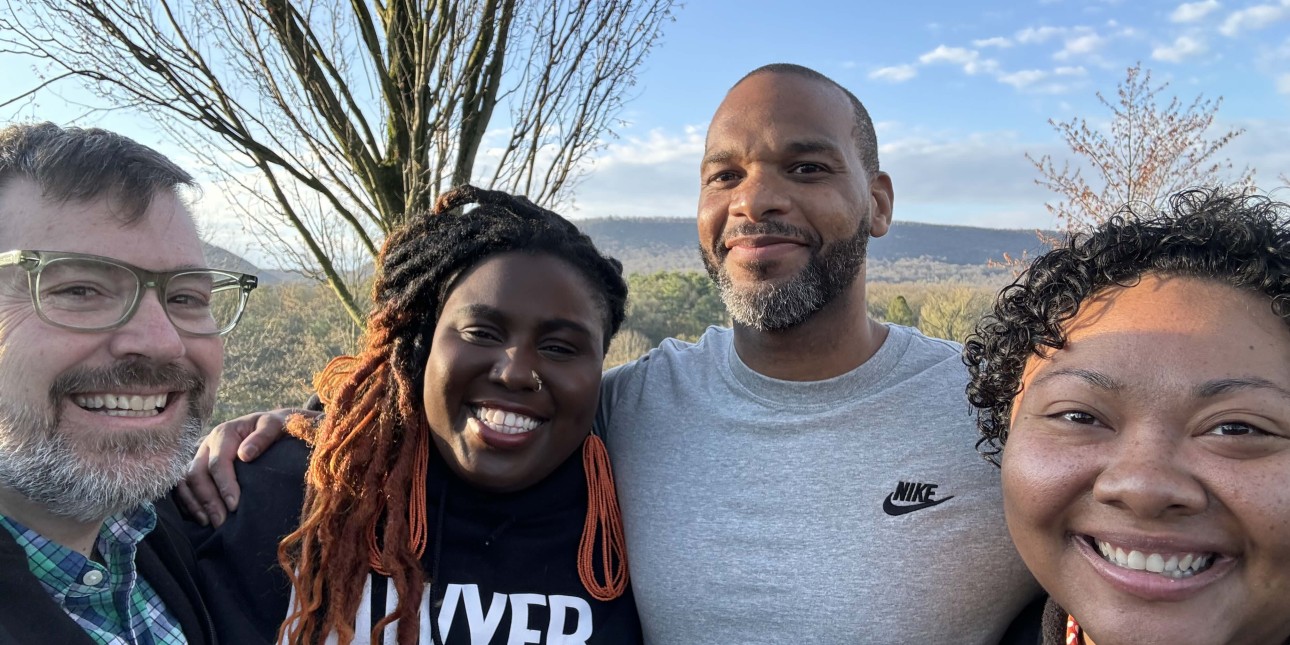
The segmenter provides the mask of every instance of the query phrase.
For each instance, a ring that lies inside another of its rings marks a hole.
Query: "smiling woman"
[[[236,513],[198,545],[201,565],[219,605],[213,610],[223,639],[238,642],[320,643],[333,635],[343,643],[639,643],[640,629],[630,589],[614,487],[603,445],[591,432],[604,353],[624,317],[626,290],[619,263],[602,256],[570,222],[521,198],[467,187],[443,195],[433,213],[413,217],[384,244],[363,350],[355,357],[336,358],[319,376],[318,387],[328,413],[319,424],[296,417],[288,430],[314,444],[311,455],[300,441],[282,441],[253,464],[238,464],[247,498],[266,505]]]
[[[1000,296],[993,314],[984,319],[964,350],[972,378],[968,396],[979,409],[983,451],[1001,464],[1008,527],[1021,556],[1052,598],[1043,618],[1042,641],[1030,637],[1017,643],[1282,644],[1290,639],[1290,404],[1290,207],[1260,198],[1196,191],[1174,196],[1170,212],[1144,221],[1115,218],[1092,232],[1042,256]]]

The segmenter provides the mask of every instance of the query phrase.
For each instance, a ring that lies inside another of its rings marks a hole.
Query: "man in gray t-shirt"
[[[655,644],[736,643],[993,643],[1037,589],[1009,541],[1003,521],[997,471],[974,453],[975,428],[964,399],[966,372],[955,344],[926,338],[910,328],[883,325],[867,317],[864,270],[867,239],[885,234],[892,218],[892,179],[879,170],[873,126],[861,102],[830,79],[799,66],[773,65],[753,71],[730,90],[709,127],[702,166],[698,227],[703,258],[733,318],[733,329],[711,328],[696,344],[668,341],[644,357],[605,374],[597,426],[607,439],[619,486],[634,588],[647,641]]]
[[[781,643],[973,644],[996,643],[1011,618],[1038,592],[1004,529],[997,470],[975,455],[976,430],[963,395],[967,377],[955,344],[929,339],[912,329],[881,324],[867,317],[864,275],[867,240],[887,233],[894,196],[891,178],[879,170],[874,126],[860,101],[835,82],[803,66],[771,65],[753,71],[731,89],[710,123],[702,166],[698,229],[704,260],[733,318],[733,329],[711,328],[697,344],[667,341],[643,358],[610,371],[604,377],[597,427],[606,437],[619,487],[634,589],[647,641],[656,645]],[[224,463],[211,471],[236,501],[226,445]],[[265,437],[252,436],[242,448],[262,452]]]

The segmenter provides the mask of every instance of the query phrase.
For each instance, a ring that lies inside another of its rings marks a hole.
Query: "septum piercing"
[[[543,386],[543,381],[535,370],[531,370],[531,374],[533,378],[536,383],[535,391],[541,391]]]

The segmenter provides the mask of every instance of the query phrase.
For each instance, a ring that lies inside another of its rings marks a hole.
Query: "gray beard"
[[[42,411],[0,400],[0,485],[15,491],[50,514],[82,522],[95,522],[165,495],[185,474],[189,462],[203,438],[204,419],[209,418],[210,406],[205,396],[205,382],[183,370],[157,371],[161,376],[148,381],[183,379],[177,389],[188,392],[189,412],[177,430],[91,437],[72,437],[60,427],[58,409],[69,385],[105,377],[100,374],[81,372],[61,379],[51,390],[51,406]],[[110,390],[139,381],[126,381],[96,390]],[[105,373],[121,373],[121,368],[110,368]]]
[[[723,241],[718,241],[714,249],[701,249],[706,270],[717,285],[723,301],[733,321],[760,331],[783,331],[800,325],[835,299],[852,285],[865,261],[870,228],[865,216],[852,237],[824,246],[818,244],[818,236],[812,236],[803,231],[772,220],[746,226],[727,234],[759,232],[769,234],[788,234],[815,242],[807,265],[796,275],[779,283],[760,280],[750,285],[736,285],[723,263],[728,252]],[[754,263],[750,267],[759,278],[770,268],[770,264]]]

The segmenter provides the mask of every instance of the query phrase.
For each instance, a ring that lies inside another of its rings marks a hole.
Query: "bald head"
[[[748,73],[732,86],[731,90],[753,77],[767,75],[783,75],[806,79],[823,84],[838,91],[850,104],[854,117],[853,135],[861,161],[870,176],[880,171],[876,134],[870,115],[861,101],[851,92],[830,78],[812,69],[800,65],[785,63],[775,63],[762,66]]]

